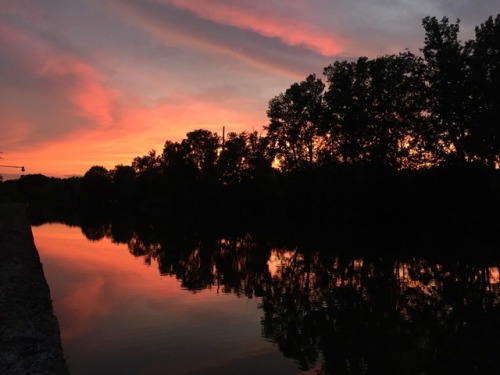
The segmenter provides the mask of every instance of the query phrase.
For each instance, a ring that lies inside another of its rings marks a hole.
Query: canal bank
[[[50,292],[33,238],[30,225],[26,217],[26,209],[24,204],[0,204],[0,374],[68,374],[67,366],[63,355],[58,322],[54,314]]]

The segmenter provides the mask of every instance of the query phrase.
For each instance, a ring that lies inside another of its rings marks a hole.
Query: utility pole
[[[222,148],[224,151],[225,143],[225,126],[223,126],[222,135]]]

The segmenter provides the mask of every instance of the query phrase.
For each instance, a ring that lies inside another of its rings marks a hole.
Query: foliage
[[[314,75],[310,75],[300,84],[295,83],[283,93],[270,100],[267,113],[270,120],[270,125],[266,127],[272,150],[273,149],[283,171],[299,170],[307,166],[311,167],[318,159],[318,151],[320,147],[319,126],[322,113],[322,93],[324,89],[324,83]]]

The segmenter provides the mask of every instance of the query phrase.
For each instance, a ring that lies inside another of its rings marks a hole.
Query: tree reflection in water
[[[127,243],[130,253],[137,257],[143,257],[146,264],[156,259],[161,274],[174,275],[188,291],[196,292],[208,288],[249,298],[261,296],[262,322],[262,336],[275,344],[284,355],[295,359],[302,370],[316,368],[322,374],[388,374],[497,373],[500,365],[497,342],[500,335],[500,286],[498,263],[490,261],[408,258],[363,256],[357,259],[333,252],[289,249],[274,245],[270,239],[257,239],[248,234],[227,237],[172,231],[150,225],[134,226],[119,222],[111,224],[95,223],[95,228],[87,221],[82,227],[83,232],[91,241],[106,235],[116,242]]]

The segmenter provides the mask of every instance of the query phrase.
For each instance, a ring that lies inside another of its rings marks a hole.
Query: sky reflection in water
[[[347,254],[337,254],[333,251],[315,251],[275,247],[269,239],[246,236],[222,239],[212,235],[198,238],[194,235],[175,238],[148,229],[139,234],[132,230],[120,232],[118,225],[85,226],[83,231],[56,223],[32,228],[61,325],[63,341],[72,373],[173,374],[183,373],[218,374],[270,373],[275,374],[385,374],[494,373],[500,365],[496,344],[500,330],[500,290],[498,260],[462,259],[458,257],[429,259],[415,258],[401,253],[399,258],[374,255],[355,258]],[[112,243],[113,236],[128,244]],[[104,239],[90,242],[86,238]]]
[[[77,227],[70,227],[60,224],[47,224],[32,228],[61,328],[63,344],[72,374],[107,373],[133,374],[220,373],[254,373],[258,371],[269,371],[286,374],[298,372],[296,364],[282,356],[271,344],[262,339],[260,321],[263,312],[258,309],[259,299],[236,298],[232,295],[220,293],[214,288],[195,293],[182,289],[179,281],[173,276],[161,276],[154,260],[150,266],[144,265],[144,259],[132,257],[125,245],[113,243],[107,238],[97,242],[89,242]]]

